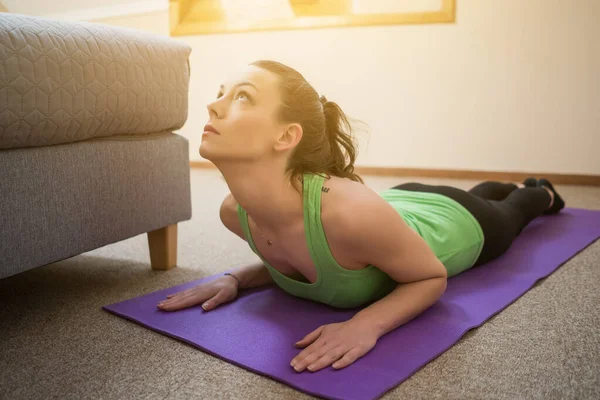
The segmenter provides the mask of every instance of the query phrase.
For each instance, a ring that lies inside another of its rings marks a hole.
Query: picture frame
[[[179,36],[285,30],[387,25],[418,24],[454,23],[456,15],[456,0],[440,0],[441,7],[437,10],[430,10],[388,13],[352,13],[352,0],[286,0],[291,11],[288,15],[283,15],[268,19],[255,17],[261,12],[259,8],[245,15],[243,19],[234,23],[227,17],[225,8],[227,0],[170,0],[169,8],[170,20],[170,36]],[[247,5],[251,5],[250,0],[245,0]]]

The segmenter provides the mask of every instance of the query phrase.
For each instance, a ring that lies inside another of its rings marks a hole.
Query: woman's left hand
[[[302,372],[305,368],[314,372],[333,364],[333,368],[338,369],[346,367],[371,350],[375,345],[379,337],[372,324],[362,321],[350,319],[344,322],[324,325],[309,334],[295,345],[300,348],[308,346],[290,362],[297,372]]]

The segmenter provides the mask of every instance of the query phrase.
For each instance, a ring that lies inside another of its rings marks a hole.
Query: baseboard
[[[543,177],[548,179],[554,184],[566,185],[600,186],[600,175],[588,175],[568,174],[521,172],[508,172],[465,170],[435,169],[406,168],[396,167],[361,167],[357,166],[354,171],[360,175],[383,176],[412,177],[449,179],[463,179],[484,181],[485,180],[516,182],[520,182],[529,177]],[[212,163],[201,161],[190,161],[190,167],[195,168],[217,169]]]

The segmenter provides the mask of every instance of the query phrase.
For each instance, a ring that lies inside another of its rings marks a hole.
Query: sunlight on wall
[[[170,0],[170,31],[172,36],[187,36],[191,35],[305,29],[383,25],[453,23],[455,19],[455,8],[456,0]]]
[[[352,0],[352,12],[356,14],[369,14],[392,13],[422,12],[427,11],[436,11],[442,9],[442,0]]]
[[[294,13],[288,0],[221,0],[222,5],[226,15],[228,25],[233,26],[243,26],[250,25],[264,21],[283,18],[294,18]]]
[[[180,133],[190,140],[190,156],[193,161],[203,161],[198,153],[202,130],[207,120],[206,104],[213,100],[219,85],[228,76],[228,72],[258,59],[273,59],[289,65],[301,72],[320,93],[339,104],[347,114],[368,123],[369,134],[361,136],[358,166],[562,173],[567,174],[600,174],[600,157],[588,156],[593,149],[600,149],[600,92],[599,88],[600,50],[596,37],[600,37],[600,1],[552,2],[545,0],[506,0],[498,1],[460,0],[456,24],[378,26],[366,28],[263,32],[228,35],[195,35],[175,37],[192,46],[188,120]],[[97,21],[169,35],[168,12]]]

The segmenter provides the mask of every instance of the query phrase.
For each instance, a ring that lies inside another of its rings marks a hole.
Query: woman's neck
[[[300,181],[292,183],[290,179],[290,174],[286,172],[283,166],[265,162],[241,163],[234,163],[228,162],[217,165],[227,183],[232,195],[250,216],[266,238],[276,236],[284,230],[303,220],[303,203],[301,185]]]

